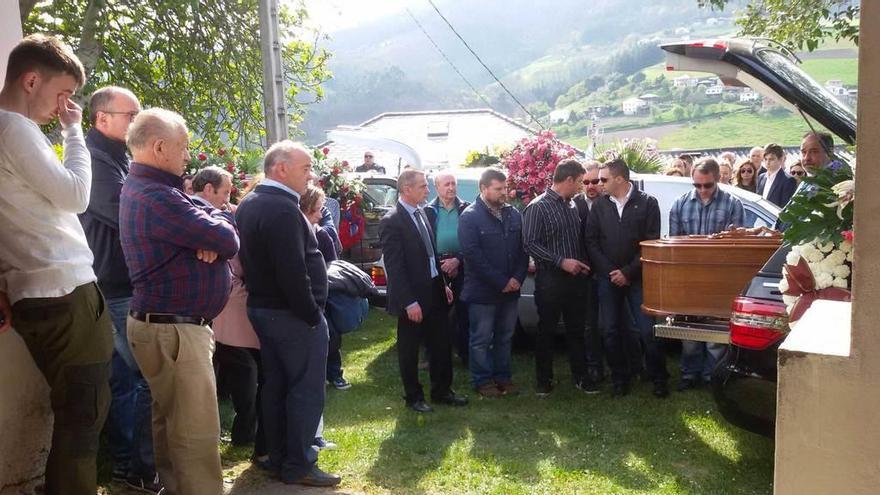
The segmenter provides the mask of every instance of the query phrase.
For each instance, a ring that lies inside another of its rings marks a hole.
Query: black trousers
[[[564,320],[566,344],[573,379],[576,383],[587,376],[587,365],[586,358],[588,350],[585,338],[585,327],[588,298],[588,282],[585,276],[573,276],[557,269],[547,269],[539,267],[536,277],[535,299],[539,320],[535,354],[536,366],[536,378],[538,384],[549,384],[553,379],[553,357],[555,334],[560,317]]]
[[[445,291],[441,277],[435,277],[434,283],[432,310],[424,311],[421,323],[415,323],[409,320],[404,309],[398,317],[397,338],[397,346],[399,366],[404,389],[404,398],[408,405],[424,399],[424,392],[418,376],[418,357],[420,344],[423,340],[427,348],[430,367],[431,397],[435,398],[445,396],[451,392],[452,374],[450,332],[448,321],[449,306],[446,301]]]
[[[265,441],[262,429],[260,397],[262,378],[262,369],[260,353],[258,349],[231,346],[217,342],[214,357],[215,371],[217,375],[218,390],[230,395],[235,413],[231,433],[232,443],[237,446],[256,443],[255,454],[260,455],[265,453]]]

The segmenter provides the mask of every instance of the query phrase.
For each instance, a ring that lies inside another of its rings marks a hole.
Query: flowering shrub
[[[186,170],[186,174],[190,175],[194,175],[200,170],[208,166],[217,166],[224,169],[232,174],[232,181],[233,185],[230,197],[230,202],[237,205],[239,198],[239,192],[248,187],[249,183],[249,179],[247,173],[241,168],[240,164],[244,165],[251,153],[243,154],[237,150],[233,149],[220,148],[216,150],[209,150],[195,151],[191,152],[191,158]]]
[[[315,148],[312,155],[313,159],[313,169],[318,178],[317,186],[323,189],[328,197],[332,197],[339,201],[341,210],[344,211],[351,206],[360,208],[364,200],[363,193],[365,186],[361,178],[352,178],[347,175],[352,170],[348,162],[335,159],[328,159],[329,148],[320,149]]]
[[[552,131],[542,131],[535,136],[524,138],[517,143],[515,147],[502,158],[502,163],[508,171],[508,186],[511,203],[521,206],[526,205],[545,190],[552,182],[552,177],[559,161],[575,156],[575,150],[570,145],[563,143],[557,139]]]
[[[785,275],[779,287],[788,310],[790,323],[795,324],[816,298],[849,302],[853,257],[853,204],[855,195],[852,171],[847,165],[836,162],[816,172],[814,176],[805,178],[803,190],[796,195],[780,215],[780,219],[790,225],[784,234],[786,242],[793,246],[786,259]]]

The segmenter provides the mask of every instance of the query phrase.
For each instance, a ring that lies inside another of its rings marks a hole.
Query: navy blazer
[[[771,202],[780,207],[784,207],[789,201],[794,194],[797,188],[797,181],[792,176],[787,175],[785,171],[780,169],[777,173],[778,174],[774,180],[767,198]],[[756,189],[756,193],[763,196],[764,191],[767,180],[766,174],[763,174],[759,177]]]
[[[436,300],[429,266],[427,249],[410,214],[399,202],[396,207],[387,212],[380,221],[379,232],[387,280],[387,311],[393,315],[404,314],[408,305],[418,302],[424,314],[430,311]],[[439,261],[432,226],[429,221],[425,223],[434,248],[435,256],[432,262],[436,265],[440,278],[444,280]],[[426,219],[424,209],[419,206],[423,219]]]

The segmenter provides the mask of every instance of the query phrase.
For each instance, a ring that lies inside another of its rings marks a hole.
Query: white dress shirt
[[[619,201],[614,195],[609,195],[610,200],[615,204],[619,217],[622,218],[622,214],[625,206],[631,197],[634,188],[631,182],[627,185],[629,185],[629,189],[623,200]]]
[[[764,199],[768,199],[768,197],[775,179],[779,173],[781,169],[779,169],[776,171],[771,173],[769,170],[765,173],[765,185],[763,190],[762,195]]]

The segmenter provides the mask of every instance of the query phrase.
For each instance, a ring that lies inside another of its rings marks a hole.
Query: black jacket
[[[394,315],[405,314],[406,307],[415,302],[419,303],[423,313],[430,311],[435,303],[431,274],[427,260],[428,253],[417,228],[411,217],[404,207],[399,203],[380,220],[379,231],[387,280],[387,311]],[[438,257],[431,223],[427,222],[428,232],[434,246],[435,255],[434,262],[440,277],[443,277]]]
[[[794,194],[797,188],[797,182],[795,178],[786,174],[785,171],[780,169],[777,173],[767,197],[768,200],[781,208],[785,206]],[[756,190],[756,194],[763,195],[767,180],[766,172],[759,177]]]
[[[328,293],[328,282],[325,262],[310,224],[300,210],[297,198],[291,194],[278,188],[266,185],[259,185],[241,203],[236,211],[236,219],[241,241],[240,258],[245,274],[244,282],[248,292],[247,306],[258,308],[287,309],[311,326],[319,324]]]
[[[607,277],[611,271],[618,269],[631,281],[641,280],[640,241],[660,239],[661,218],[657,199],[637,189],[633,183],[633,190],[630,198],[624,207],[622,217],[618,215],[617,208],[608,196],[604,195],[596,199],[592,206],[585,228],[584,237],[593,272],[599,277]]]
[[[90,248],[94,255],[93,267],[97,277],[99,286],[106,298],[132,297],[132,288],[119,237],[119,200],[122,186],[129,172],[130,161],[125,143],[112,140],[93,127],[87,134],[86,145],[91,155],[92,167],[92,180],[89,205],[86,211],[79,216]]]

